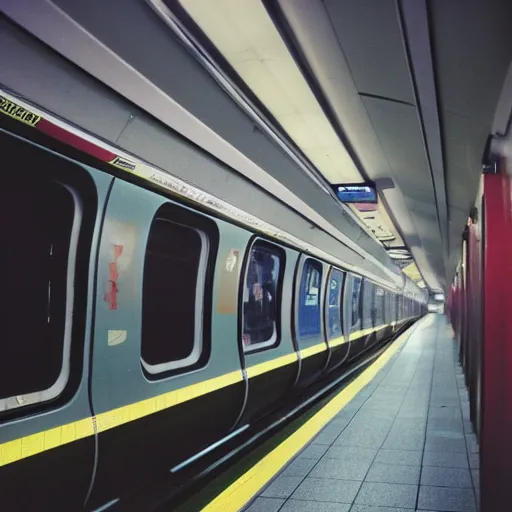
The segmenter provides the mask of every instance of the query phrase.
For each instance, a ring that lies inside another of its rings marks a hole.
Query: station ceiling
[[[283,187],[328,224],[327,231],[343,234],[390,269],[393,265],[383,250],[407,248],[415,263],[402,261],[401,268],[416,281],[434,290],[446,289],[460,257],[461,236],[480,184],[482,156],[512,55],[511,2],[504,0],[251,0],[27,0],[22,4],[0,0],[1,10],[13,21],[104,84],[234,169],[286,202]],[[361,211],[351,205],[351,213],[337,204],[329,185],[333,183],[375,181],[380,201],[377,211]],[[202,133],[219,137],[218,152],[211,152],[188,123],[189,136],[176,123],[185,111],[201,124]],[[240,105],[240,96],[270,127],[266,132]],[[28,97],[37,95],[40,78],[21,82]],[[236,166],[234,162],[250,162],[251,173]],[[153,95],[142,93],[150,84]],[[72,89],[60,92],[71,97]],[[372,244],[368,234],[381,245]]]
[[[408,247],[418,268],[409,274],[433,289],[446,288],[460,256],[461,235],[479,186],[482,155],[506,73],[512,59],[511,4],[503,1],[331,0],[217,0],[214,9],[208,0],[168,0],[166,5],[178,13],[181,7],[189,18],[188,28],[214,46],[225,60],[230,73],[234,73],[269,111],[275,121],[289,136],[329,183],[372,181],[377,183],[381,200],[378,211],[371,214],[378,229],[371,229],[386,247]],[[366,224],[368,215],[357,212]]]

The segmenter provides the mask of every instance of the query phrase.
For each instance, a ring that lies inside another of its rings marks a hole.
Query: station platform
[[[469,512],[478,510],[479,482],[479,459],[477,442],[469,418],[469,402],[450,327],[444,316],[428,315],[413,327],[407,340],[375,376],[319,433],[244,509],[248,512],[392,512],[412,510],[422,511]]]

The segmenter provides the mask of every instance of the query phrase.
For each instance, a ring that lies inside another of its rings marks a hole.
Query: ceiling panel
[[[431,32],[440,116],[442,128],[449,215],[450,251],[449,258],[448,279],[451,280],[454,269],[460,258],[461,236],[471,207],[475,200],[481,173],[481,160],[487,136],[491,131],[493,119],[499,96],[512,56],[512,2],[505,0],[430,0],[429,5],[431,24]]]
[[[486,125],[478,121],[449,112],[445,112],[443,116],[444,122],[444,138],[446,155],[445,159],[446,165],[446,182],[448,194],[448,202],[449,206],[464,210],[467,216],[475,198],[482,170],[481,161],[487,137],[490,132],[490,124]]]
[[[392,179],[405,195],[435,204],[432,184],[417,112],[415,107],[382,99],[363,97],[363,100],[383,148],[392,171]]]
[[[444,266],[442,245],[433,186],[416,108],[405,104],[374,98],[363,97],[363,100],[392,170],[392,178],[396,186],[401,190],[413,221],[414,231],[404,231],[405,241],[411,249],[428,285],[434,288],[444,284]]]
[[[330,183],[343,182],[357,182],[361,180],[360,173],[328,120],[273,22],[260,0],[217,0],[212,10],[210,0],[179,0],[182,6],[232,67],[238,75],[272,114],[279,124]],[[232,32],[234,36],[226,37],[226,32]]]
[[[361,93],[372,94],[395,99],[413,104],[414,96],[406,59],[396,6],[395,0],[324,0],[338,38],[349,62],[354,80]]]

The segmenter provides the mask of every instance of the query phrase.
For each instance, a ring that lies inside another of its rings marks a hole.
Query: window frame
[[[0,412],[11,412],[17,409],[33,405],[46,403],[56,399],[64,392],[71,378],[72,364],[72,352],[75,300],[77,293],[75,289],[75,279],[77,279],[77,266],[78,251],[84,220],[84,206],[80,195],[73,186],[54,176],[48,176],[47,181],[63,188],[70,194],[73,204],[73,218],[67,251],[67,268],[65,282],[66,297],[64,308],[64,318],[61,368],[58,376],[54,383],[46,389],[9,397],[0,398]]]
[[[8,396],[0,399],[0,421],[8,421],[43,412],[50,412],[69,405],[85,383],[86,350],[90,351],[90,340],[86,339],[90,294],[94,293],[91,287],[92,263],[96,253],[95,234],[99,221],[98,216],[99,194],[96,181],[86,166],[46,147],[42,147],[23,137],[8,132],[0,134],[0,144],[7,142],[13,150],[11,153],[25,155],[15,157],[16,165],[36,169],[38,179],[61,186],[68,193],[73,204],[73,218],[67,250],[67,271],[64,277],[66,299],[63,307],[62,346],[62,358],[60,371],[54,383],[46,389]],[[6,157],[4,165],[8,166],[10,160]]]
[[[334,266],[331,266],[328,272],[326,282],[326,289],[324,293],[324,311],[325,337],[327,341],[340,337],[345,337],[344,318],[344,294],[347,276],[347,272]],[[339,335],[330,336],[329,322],[330,316],[329,317],[330,307],[329,301],[330,293],[330,283],[332,276],[335,271],[341,273],[341,278],[340,287],[338,295],[338,306],[340,330],[341,331]]]
[[[215,221],[206,216],[177,204],[170,202],[163,202],[155,212],[148,230],[144,252],[142,278],[141,303],[141,314],[140,362],[144,375],[151,381],[162,381],[170,375],[188,372],[195,370],[209,359],[211,328],[206,324],[211,323],[211,308],[213,281],[212,274],[218,249],[219,235]],[[185,358],[152,365],[144,361],[142,353],[144,340],[143,336],[144,312],[144,279],[147,249],[152,226],[158,220],[165,221],[195,231],[199,236],[201,243],[201,250],[197,272],[196,291],[194,309],[194,343],[191,353]]]
[[[320,339],[325,339],[326,332],[325,331],[324,318],[325,305],[321,301],[325,301],[323,281],[324,277],[324,262],[307,254],[303,254],[302,258],[298,258],[298,265],[296,273],[296,277],[294,303],[294,336],[298,344],[303,340]],[[300,330],[300,315],[302,284],[305,268],[311,262],[319,270],[318,299],[319,332],[305,335],[301,335]]]
[[[282,338],[281,333],[282,301],[282,294],[284,283],[284,276],[286,265],[286,251],[280,246],[256,235],[248,244],[244,255],[242,271],[240,272],[239,295],[239,327],[238,338],[243,354],[248,355],[279,347]],[[256,245],[265,247],[278,254],[279,260],[279,270],[276,285],[276,307],[277,311],[274,334],[270,340],[246,346],[243,341],[244,327],[244,293],[247,280],[250,259],[253,250]]]

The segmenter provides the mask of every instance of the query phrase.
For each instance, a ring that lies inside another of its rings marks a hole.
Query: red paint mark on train
[[[109,306],[109,310],[117,310],[118,308],[117,298],[118,290],[117,285],[115,282],[109,281],[110,288],[105,295],[105,300],[108,304]]]
[[[117,271],[117,267],[116,263],[110,263],[109,266],[109,270],[110,278],[109,276],[110,281],[115,282],[117,282],[119,275]]]
[[[118,302],[117,298],[119,290],[117,284],[119,278],[119,274],[117,266],[117,262],[122,254],[123,250],[123,245],[114,245],[114,261],[109,264],[109,282],[107,287],[107,291],[104,297],[105,302],[107,302],[109,306],[109,310],[118,310]]]

